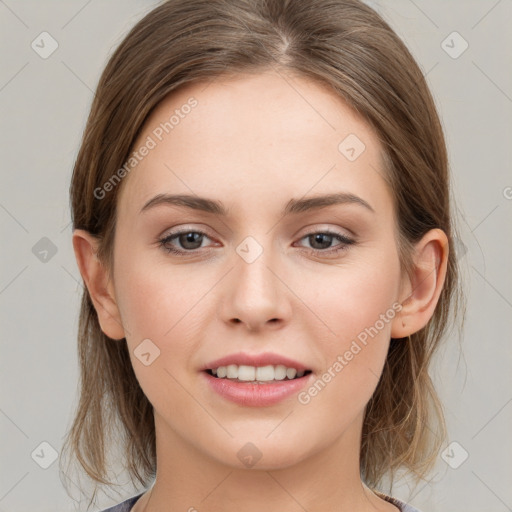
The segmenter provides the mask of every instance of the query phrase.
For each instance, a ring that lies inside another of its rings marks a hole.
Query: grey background
[[[2,63],[0,70],[1,152],[0,223],[2,236],[0,295],[2,346],[0,412],[1,451],[0,512],[49,512],[77,510],[78,504],[63,491],[56,460],[45,470],[40,465],[51,461],[50,444],[58,455],[65,432],[69,428],[78,384],[76,345],[77,314],[81,290],[80,278],[72,250],[68,190],[71,172],[95,86],[108,56],[130,27],[156,3],[148,0],[30,1],[0,0]],[[512,200],[511,143],[512,139],[511,0],[417,0],[371,1],[406,42],[426,74],[441,115],[449,149],[455,196],[460,212],[461,243],[460,259],[469,296],[466,327],[460,343],[455,334],[448,339],[432,372],[445,407],[451,445],[444,457],[440,456],[430,481],[414,488],[404,479],[392,492],[424,511],[497,512],[512,510],[512,441],[509,433],[512,422],[511,350],[512,262],[511,220]],[[58,42],[58,49],[44,60],[30,45],[45,30]],[[101,505],[106,507],[137,492],[127,484],[119,496],[104,497]],[[456,30],[470,46],[458,58],[448,55],[462,49],[463,40],[448,36]]]

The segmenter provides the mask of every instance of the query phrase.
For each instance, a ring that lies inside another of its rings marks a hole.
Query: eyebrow
[[[323,208],[333,205],[344,204],[354,204],[362,206],[375,214],[375,211],[369,203],[363,199],[351,193],[340,192],[330,194],[298,199],[291,199],[285,206],[281,215],[285,216]],[[228,209],[219,201],[193,195],[183,194],[172,195],[168,194],[158,194],[144,204],[141,210],[141,213],[160,205],[173,205],[201,211],[221,216],[228,216]]]

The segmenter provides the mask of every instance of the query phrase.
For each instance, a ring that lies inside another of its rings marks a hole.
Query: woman
[[[446,434],[442,410],[428,373],[429,363],[448,326],[458,293],[446,147],[436,108],[420,69],[400,39],[375,11],[357,0],[170,0],[157,7],[134,27],[111,58],[101,77],[74,170],[71,188],[74,250],[85,286],[80,321],[81,396],[66,446],[96,483],[113,485],[107,472],[112,433],[123,448],[128,475],[148,489],[108,511],[157,512],[171,510],[293,510],[416,511],[413,507],[376,489],[403,466],[419,479],[430,470]]]

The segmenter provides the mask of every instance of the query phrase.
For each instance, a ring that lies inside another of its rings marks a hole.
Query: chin
[[[289,468],[305,460],[308,456],[305,447],[301,445],[301,441],[289,441],[288,445],[283,445],[282,441],[277,439],[273,440],[265,439],[266,434],[259,437],[256,436],[252,437],[253,441],[249,441],[250,436],[244,436],[244,440],[235,439],[231,441],[229,447],[221,449],[225,454],[231,453],[231,457],[219,457],[220,453],[216,452],[211,454],[218,462],[231,468],[238,470],[242,469],[257,470],[276,470]],[[302,446],[299,452],[296,446]]]

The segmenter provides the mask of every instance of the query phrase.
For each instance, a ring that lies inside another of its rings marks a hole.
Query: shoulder
[[[141,497],[143,493],[139,494],[126,500],[121,503],[99,512],[130,512],[137,500]],[[401,512],[421,512],[421,511],[406,503],[396,498],[385,495],[381,493],[378,493],[382,498],[398,507]]]
[[[421,512],[420,510],[402,501],[395,498],[391,498],[393,499],[392,503],[396,505],[400,510],[402,512]]]
[[[421,512],[420,510],[398,499],[384,494],[379,492],[375,493],[382,498],[396,506],[400,511],[401,512]]]
[[[131,511],[137,500],[141,497],[143,493],[140,494],[132,497],[126,500],[121,503],[109,508],[99,512],[127,512]]]

